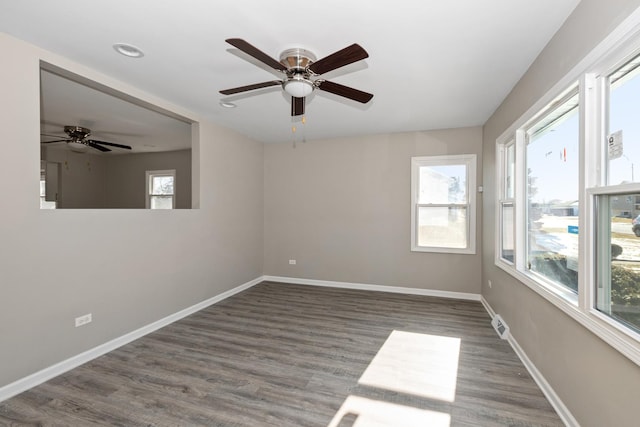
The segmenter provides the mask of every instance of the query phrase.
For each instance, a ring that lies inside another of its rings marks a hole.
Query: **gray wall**
[[[295,149],[291,143],[265,145],[264,175],[265,213],[265,274],[278,276],[472,293],[480,292],[480,255],[469,255],[410,252],[410,160],[412,156],[471,153],[478,155],[478,186],[481,181],[481,127],[462,129],[367,136],[299,143]],[[288,265],[288,259],[297,259],[297,265]]]
[[[145,182],[147,170],[159,170],[176,169],[176,190],[175,209],[191,209],[191,194],[192,188],[191,165],[192,159],[191,150],[174,151],[155,153],[142,153],[112,156],[106,158],[107,165],[106,206],[120,208],[145,208],[146,189]]]
[[[0,193],[2,197],[2,218],[0,226],[0,387],[143,326],[261,276],[263,269],[263,146],[236,133],[203,121],[189,112],[56,55],[0,34],[0,52],[10,60],[0,68],[0,151],[6,160],[0,170]],[[53,211],[39,209],[38,200],[40,149],[39,63],[41,59],[200,122],[195,131],[199,141],[193,148],[203,167],[196,165],[196,203],[199,209],[166,211],[77,209]],[[74,328],[74,317],[93,312],[93,322],[80,328]]]
[[[182,150],[166,152],[108,155],[94,155],[90,153],[76,153],[63,146],[46,147],[46,161],[60,163],[60,186],[62,190],[59,195],[58,208],[145,208],[146,189],[145,184],[147,170],[159,170],[176,169],[176,209],[189,209],[192,205],[192,150]]]
[[[104,208],[108,207],[106,197],[107,171],[107,157],[87,153],[76,153],[63,146],[52,146],[46,148],[46,161],[60,163],[59,185],[62,190],[58,194],[58,208]]]
[[[582,0],[575,10],[511,93],[485,125],[483,133],[484,173],[485,188],[483,211],[483,270],[482,293],[493,308],[502,315],[511,328],[512,334],[582,426],[632,426],[638,423],[637,403],[640,381],[640,369],[632,362],[524,285],[494,265],[494,223],[496,195],[494,186],[496,169],[495,144],[497,137],[522,115],[627,16],[640,5],[639,0]],[[491,289],[486,285],[489,279],[494,283]]]

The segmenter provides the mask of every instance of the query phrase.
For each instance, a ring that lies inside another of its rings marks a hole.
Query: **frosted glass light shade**
[[[89,147],[86,145],[79,142],[69,142],[68,145],[71,150],[75,152],[82,153],[86,152],[87,151]]]
[[[293,80],[286,82],[284,87],[285,91],[294,97],[302,98],[310,94],[313,90],[313,86],[311,82],[307,80]]]

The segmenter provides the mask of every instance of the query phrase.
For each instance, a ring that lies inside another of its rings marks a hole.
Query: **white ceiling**
[[[68,137],[64,132],[64,125],[81,126],[92,130],[88,139],[128,145],[132,147],[131,151],[119,148],[107,147],[113,150],[108,155],[129,153],[170,151],[191,148],[191,124],[129,102],[111,94],[82,84],[46,70],[41,70],[41,125],[42,141],[52,141]],[[62,147],[64,142],[48,145],[48,147]],[[103,153],[92,149],[91,154],[99,155]]]
[[[250,0],[219,1],[205,0],[165,1],[151,0],[0,0],[0,30],[83,64],[195,112],[213,122],[229,127],[262,142],[292,141],[292,122],[299,128],[295,138],[317,139],[344,136],[474,126],[484,124],[580,0],[399,0],[395,1],[335,0],[305,2]],[[229,97],[218,94],[219,90],[280,78],[278,74],[223,41],[233,37],[242,38],[277,60],[281,51],[294,46],[311,50],[319,59],[355,42],[368,51],[368,59],[325,74],[321,77],[374,94],[374,99],[365,105],[317,90],[307,100],[305,126],[291,118],[289,99],[278,86]],[[94,118],[95,108],[86,109],[67,119],[63,105],[51,106],[50,121],[68,124],[92,123],[113,134],[137,133],[105,118]],[[119,42],[134,44],[146,53],[142,59],[129,59],[116,53],[111,46]],[[222,99],[234,102],[238,108],[225,110],[218,104]]]

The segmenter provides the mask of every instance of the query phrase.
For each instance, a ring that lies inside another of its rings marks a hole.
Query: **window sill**
[[[413,246],[411,249],[412,252],[422,252],[435,253],[458,254],[463,254],[472,255],[476,254],[475,248],[455,248],[433,247],[429,247]]]

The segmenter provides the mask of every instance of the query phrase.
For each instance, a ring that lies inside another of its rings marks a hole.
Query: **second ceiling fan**
[[[373,98],[372,94],[316,77],[320,75],[366,58],[368,54],[360,45],[354,44],[316,61],[315,55],[307,50],[296,48],[286,50],[281,53],[279,61],[266,54],[244,40],[236,38],[226,39],[226,42],[274,69],[285,74],[284,79],[263,82],[219,91],[224,95],[231,95],[252,90],[279,85],[291,96],[291,116],[303,115],[305,108],[305,97],[315,89],[326,91],[361,103],[367,103]]]
[[[113,150],[107,147],[114,147],[129,150],[133,148],[127,145],[119,144],[91,139],[88,138],[91,134],[91,130],[87,128],[78,126],[64,126],[64,132],[69,136],[61,139],[60,136],[56,135],[41,134],[41,136],[59,138],[53,140],[41,141],[41,144],[46,144],[62,142],[66,142],[71,150],[77,152],[85,152],[89,147],[104,152],[109,152]]]

